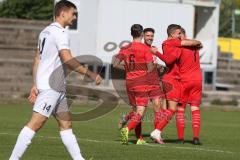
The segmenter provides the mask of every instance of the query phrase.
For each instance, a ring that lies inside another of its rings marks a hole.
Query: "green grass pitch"
[[[117,123],[120,117],[121,113],[125,113],[129,110],[127,106],[122,105],[118,107],[110,113],[100,118],[86,122],[73,122],[74,131],[80,145],[83,156],[88,160],[155,160],[159,159],[166,160],[234,160],[240,160],[240,111],[236,110],[224,110],[219,107],[211,108],[202,108],[201,111],[202,124],[200,137],[203,144],[202,146],[194,146],[188,142],[183,145],[173,144],[177,137],[175,123],[173,119],[164,131],[163,136],[168,143],[165,145],[158,145],[152,142],[148,136],[152,129],[153,124],[150,119],[152,112],[151,108],[148,108],[148,114],[143,125],[143,132],[148,145],[140,146],[133,144],[135,139],[133,132],[130,133],[130,140],[132,143],[126,146],[119,143],[119,132],[117,128]],[[26,103],[20,103],[16,104],[10,103],[1,103],[0,108],[0,160],[7,160],[15,143],[18,133],[30,117],[32,111],[30,105]],[[51,117],[47,123],[36,136],[22,159],[25,160],[66,160],[71,159],[60,140],[56,121]],[[190,119],[188,118],[190,114],[188,112],[186,118],[188,119],[185,134],[185,139],[190,141],[192,138],[192,133]],[[73,106],[73,111],[83,111],[89,109],[88,105]]]

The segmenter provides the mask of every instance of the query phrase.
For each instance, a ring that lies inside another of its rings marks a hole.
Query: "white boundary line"
[[[202,148],[188,147],[179,147],[173,146],[159,145],[147,144],[145,145],[140,145],[143,146],[157,147],[161,148],[159,147],[166,148],[170,148],[186,150],[190,150],[199,151],[209,152],[224,153],[229,154],[233,154],[236,152],[228,151],[213,149]],[[81,138],[77,138],[77,140],[82,141],[98,143],[116,144],[119,144],[120,146],[120,142],[108,141],[104,141],[96,140]],[[54,139],[60,139],[60,137],[46,136],[34,136],[37,138]],[[0,131],[0,135],[14,136],[18,136],[18,134],[5,133],[1,133]]]

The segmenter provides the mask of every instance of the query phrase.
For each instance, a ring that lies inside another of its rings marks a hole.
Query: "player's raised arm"
[[[96,85],[99,85],[100,84],[102,80],[101,76],[93,72],[82,66],[78,60],[72,56],[70,50],[66,49],[62,49],[61,51],[60,49],[60,56],[63,61],[70,69],[79,73],[82,74],[89,76],[91,79],[95,80]]]
[[[186,39],[184,36],[180,39],[182,40],[175,38],[177,39],[172,39],[167,42],[167,44],[168,44],[175,47],[192,47],[201,48],[202,44],[200,41],[192,39]]]
[[[181,41],[181,46],[186,47],[201,47],[202,45],[202,43],[200,41],[196,40],[185,39]]]
[[[38,66],[40,59],[39,49],[37,47],[35,54],[33,65],[32,69],[33,81],[33,85],[30,91],[30,93],[28,99],[30,103],[34,103],[36,99],[38,92],[38,90],[36,84],[36,75]]]
[[[184,47],[192,47],[198,49],[202,48],[203,47],[201,42],[197,40],[191,39],[187,39],[187,37],[186,32],[184,28],[181,28],[181,46]]]

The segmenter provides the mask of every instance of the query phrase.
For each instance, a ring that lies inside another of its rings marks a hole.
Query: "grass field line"
[[[230,154],[234,154],[235,152],[223,150],[212,149],[206,148],[201,148],[193,146],[194,147],[182,147],[172,146],[153,144],[149,144],[149,143],[145,145],[141,145],[144,146],[155,147],[170,148],[175,149],[190,150],[201,151],[208,152],[223,153]],[[95,140],[83,138],[77,138],[77,140],[81,141],[90,142],[99,143],[116,144],[120,144],[120,142],[111,141],[107,141]],[[60,137],[48,136],[40,136],[38,135],[34,137],[38,138],[53,139],[60,139]],[[0,131],[0,135],[14,136],[18,136],[18,134],[5,133],[1,133]]]

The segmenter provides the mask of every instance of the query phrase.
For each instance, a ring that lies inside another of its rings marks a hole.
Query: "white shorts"
[[[57,92],[51,89],[47,89],[49,90],[39,90],[39,94],[38,95],[35,103],[33,107],[33,111],[38,113],[44,116],[49,117],[51,116],[49,115],[54,115],[54,117],[57,113],[68,112],[69,110],[69,109],[66,96],[64,92]]]

